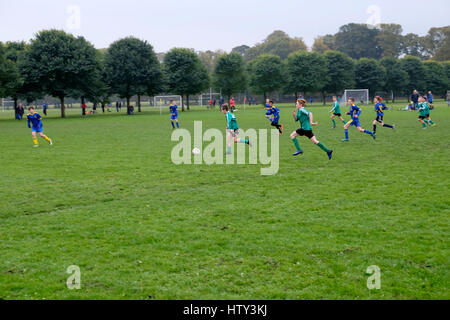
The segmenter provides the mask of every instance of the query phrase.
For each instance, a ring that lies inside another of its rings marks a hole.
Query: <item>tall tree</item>
[[[392,92],[393,97],[393,101],[395,101],[395,93],[402,93],[408,82],[409,78],[408,73],[403,69],[401,64],[399,60],[394,58],[383,58],[380,62],[382,66],[386,69],[386,76],[385,80],[384,89],[387,92]]]
[[[402,39],[402,33],[403,31],[401,25],[395,24],[381,24],[379,33],[376,37],[376,41],[378,46],[381,50],[381,57],[390,57],[397,58],[401,54],[402,46],[401,47]]]
[[[127,109],[129,114],[130,106],[130,98],[135,95],[138,95],[138,107],[140,112],[140,96],[144,94],[152,95],[163,91],[163,80],[162,69],[152,46],[145,41],[132,37],[127,37],[112,43],[107,52],[105,58],[105,66],[108,83],[112,91],[127,100]]]
[[[355,64],[353,60],[347,55],[343,53],[336,51],[327,51],[324,56],[326,60],[327,64],[328,74],[328,80],[325,85],[324,90],[326,92],[336,94],[346,89],[352,88],[354,84],[355,70]]]
[[[40,91],[60,99],[61,105],[61,117],[65,118],[65,106],[64,101],[66,96],[75,90],[82,90],[85,86],[89,86],[92,80],[91,73],[96,70],[98,64],[95,47],[82,37],[76,37],[63,31],[55,30],[48,30],[39,32],[28,47],[19,65],[25,81],[32,86],[40,89]]]
[[[335,36],[336,50],[343,52],[355,59],[359,59],[363,57],[379,59],[381,57],[382,51],[377,42],[377,37],[381,31],[375,28],[370,28],[364,24],[359,24],[351,23],[340,27],[339,32]]]
[[[286,92],[295,93],[297,97],[299,93],[305,94],[307,92],[314,92],[321,91],[328,81],[327,68],[327,60],[320,54],[313,52],[312,53],[299,51],[289,55],[286,62],[287,83],[285,88]]]
[[[254,60],[249,63],[250,85],[254,92],[258,94],[264,94],[264,101],[267,97],[267,94],[274,92],[282,87],[285,78],[283,70],[283,66],[281,58],[279,56],[271,54],[265,54],[258,57]]]
[[[301,38],[292,38],[284,32],[279,30],[276,30],[267,37],[263,42],[256,45],[246,50],[244,56],[246,61],[249,61],[253,59],[262,54],[273,54],[277,55],[283,59],[286,59],[289,54],[300,50],[305,51],[307,50],[307,46]]]
[[[372,98],[375,95],[376,91],[382,89],[385,83],[386,73],[385,69],[377,60],[368,58],[362,58],[356,62],[355,71],[355,78],[357,89],[368,89]]]
[[[235,93],[245,91],[247,83],[243,58],[239,53],[233,52],[232,53],[223,55],[218,59],[214,72],[214,85],[217,90],[221,90],[222,94],[228,97],[228,99]]]
[[[418,36],[417,34],[410,33],[403,36],[401,44],[402,49],[401,52],[402,54],[417,57],[421,59],[425,59],[427,56],[427,50],[426,39],[423,37]]]
[[[450,26],[444,26],[446,27],[435,28],[431,28],[428,33],[424,40],[426,47],[427,52],[429,57],[431,57],[435,60],[441,61],[450,60]]]
[[[164,68],[166,75],[167,86],[169,91],[182,96],[182,97],[186,96],[188,111],[189,109],[189,96],[200,93],[209,86],[209,76],[206,68],[194,51],[182,48],[174,48],[167,53],[164,58]],[[184,102],[181,109],[184,111]]]
[[[444,95],[446,93],[448,82],[448,80],[445,68],[443,64],[435,61],[424,61],[423,65],[425,73],[426,88],[427,92],[429,90],[440,95]]]
[[[18,101],[19,97],[23,92],[24,86],[24,82],[19,70],[18,63],[19,56],[24,52],[25,48],[25,44],[23,43],[8,42],[4,47],[0,42],[0,75],[0,85],[0,90],[3,89],[3,92],[0,92],[0,97],[11,97],[14,101],[14,109],[17,110],[18,106]]]
[[[420,59],[416,57],[412,56],[407,56],[401,60],[402,69],[408,73],[408,82],[405,88],[406,92],[409,96],[413,90],[417,90],[422,91],[426,90],[425,71],[422,63]]]

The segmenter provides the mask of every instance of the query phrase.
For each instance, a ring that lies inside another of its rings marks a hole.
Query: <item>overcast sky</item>
[[[110,43],[122,37],[132,35],[150,42],[158,53],[174,47],[186,47],[198,50],[214,50],[219,49],[230,50],[234,47],[243,44],[252,45],[264,39],[268,34],[277,29],[287,32],[290,36],[302,37],[310,47],[316,36],[331,33],[336,33],[341,25],[352,22],[361,23],[397,23],[402,25],[405,33],[426,34],[430,27],[450,25],[450,0],[380,0],[376,1],[354,0],[329,1],[319,0],[221,0],[166,0],[162,1],[148,0],[0,0],[0,41],[28,40],[39,30],[53,28],[62,29],[78,35],[83,35],[98,48],[108,47]]]

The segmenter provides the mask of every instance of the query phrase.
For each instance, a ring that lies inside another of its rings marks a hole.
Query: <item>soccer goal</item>
[[[350,90],[345,90],[344,94],[342,97],[341,101],[341,105],[343,105],[347,106],[348,104],[348,99],[350,98],[354,98],[356,104],[369,104],[369,90],[367,89],[348,89]]]
[[[1,101],[1,109],[3,113],[6,110],[10,110],[8,109],[14,108],[14,101],[10,100],[7,100],[2,98]]]
[[[157,108],[159,107],[160,111],[160,114],[162,114],[163,107],[164,108],[168,108],[170,105],[172,100],[174,100],[175,104],[179,105],[177,106],[182,106],[182,96],[178,95],[169,95],[167,96],[155,96],[154,99],[154,107]]]

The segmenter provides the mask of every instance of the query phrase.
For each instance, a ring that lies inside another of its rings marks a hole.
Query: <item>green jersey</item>
[[[302,129],[307,131],[311,131],[312,129],[310,121],[310,117],[311,113],[307,110],[304,108],[302,108],[298,110],[297,115],[297,121],[299,121]]]
[[[334,106],[332,110],[333,113],[336,114],[341,114],[341,111],[339,103],[336,101],[334,104]]]
[[[226,116],[227,122],[227,129],[232,130],[238,130],[239,128],[236,118],[234,114],[230,112],[228,112]]]
[[[421,103],[419,103],[419,112],[420,116],[426,116],[430,114],[430,109],[429,105],[425,102]]]

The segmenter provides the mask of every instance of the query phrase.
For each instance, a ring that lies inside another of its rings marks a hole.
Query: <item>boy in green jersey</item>
[[[290,136],[297,150],[292,156],[297,156],[304,153],[303,152],[296,137],[305,136],[309,138],[313,143],[319,147],[325,152],[326,152],[330,161],[332,158],[333,150],[329,149],[324,145],[318,141],[312,131],[312,126],[317,126],[318,124],[313,121],[313,114],[305,108],[306,100],[300,98],[297,102],[296,108],[293,113],[294,120],[300,122],[301,128],[293,132]]]
[[[336,117],[340,117],[338,118],[342,121],[345,126],[346,122],[344,119],[343,119],[339,103],[336,96],[333,96],[333,109],[329,112],[332,113],[331,119],[333,124],[333,129],[337,128],[336,127],[336,121],[333,119]]]
[[[419,109],[418,107],[419,113],[419,117],[418,121],[422,124],[423,128],[423,129],[427,129],[427,124],[432,126],[435,127],[436,125],[431,119],[430,112],[430,108],[427,102],[426,101],[425,97],[421,96],[420,98],[419,96]]]
[[[232,154],[231,149],[231,144],[233,139],[235,143],[243,143],[248,144],[251,148],[251,142],[247,139],[240,139],[238,138],[239,132],[239,127],[237,122],[236,117],[230,110],[228,104],[224,104],[221,108],[222,108],[222,113],[226,115],[227,125],[227,155],[228,155]]]

